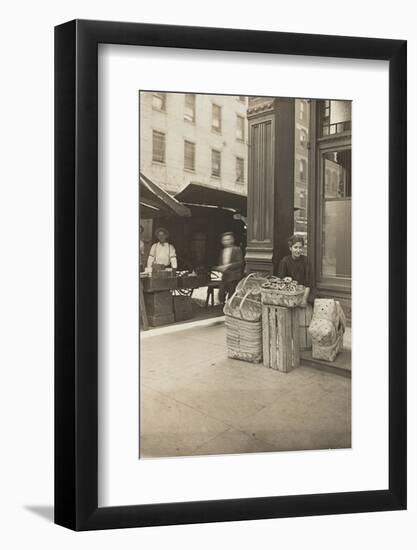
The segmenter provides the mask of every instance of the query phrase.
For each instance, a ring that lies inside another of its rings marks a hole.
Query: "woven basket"
[[[261,295],[262,293],[262,304],[272,305],[290,308],[294,308],[299,306],[302,302],[305,291],[303,286],[302,289],[294,293],[283,292],[278,290],[268,289],[262,288]]]
[[[251,274],[239,283],[235,292],[227,302],[224,308],[227,337],[228,356],[234,359],[238,359],[250,362],[262,362],[262,308],[260,298],[260,286],[266,280],[260,278],[258,274]]]
[[[237,293],[243,292],[244,294],[249,293],[251,297],[256,298],[260,300],[261,291],[261,287],[268,279],[265,274],[257,272],[253,272],[239,282],[235,289]]]
[[[262,361],[262,321],[248,321],[232,317],[226,315],[225,321],[227,333],[227,343],[228,355],[230,358],[237,359],[249,362],[254,362],[258,363]]]
[[[258,299],[252,295],[250,290],[245,292],[236,290],[229,300],[228,299],[225,305],[223,311],[226,315],[230,317],[252,322],[261,320],[262,308],[260,298]]]

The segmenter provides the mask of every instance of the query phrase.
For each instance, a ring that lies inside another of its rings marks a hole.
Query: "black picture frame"
[[[406,111],[406,40],[395,40],[210,28],[204,28],[96,21],[74,20],[55,27],[55,523],[76,530],[86,530],[333,514],[406,509]],[[98,348],[98,287],[98,43],[167,47],[380,60],[389,61],[389,488],[385,490],[269,497],[111,507],[98,507]]]

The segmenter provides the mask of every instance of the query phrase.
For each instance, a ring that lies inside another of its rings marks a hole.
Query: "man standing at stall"
[[[164,269],[168,267],[175,269],[177,269],[177,263],[176,250],[172,244],[168,243],[169,233],[165,228],[160,227],[154,232],[158,242],[154,243],[151,248],[148,259],[147,266],[148,268],[157,267]]]
[[[221,241],[223,248],[220,258],[220,264],[213,269],[222,272],[222,283],[219,289],[219,301],[223,303],[234,293],[237,285],[243,274],[243,255],[240,247],[236,246],[233,232],[226,232],[221,236]]]

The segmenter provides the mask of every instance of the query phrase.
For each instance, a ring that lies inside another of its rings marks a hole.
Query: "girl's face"
[[[290,248],[291,253],[293,258],[299,258],[302,254],[302,247],[303,249],[301,242],[295,242]]]

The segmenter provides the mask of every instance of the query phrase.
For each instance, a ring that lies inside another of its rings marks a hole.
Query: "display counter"
[[[192,306],[191,299],[193,290],[207,285],[208,278],[208,274],[204,273],[186,272],[176,272],[175,270],[167,269],[150,272],[145,272],[140,274],[140,297],[142,328],[146,330],[148,325],[155,326],[159,326],[185,320],[192,318]]]

